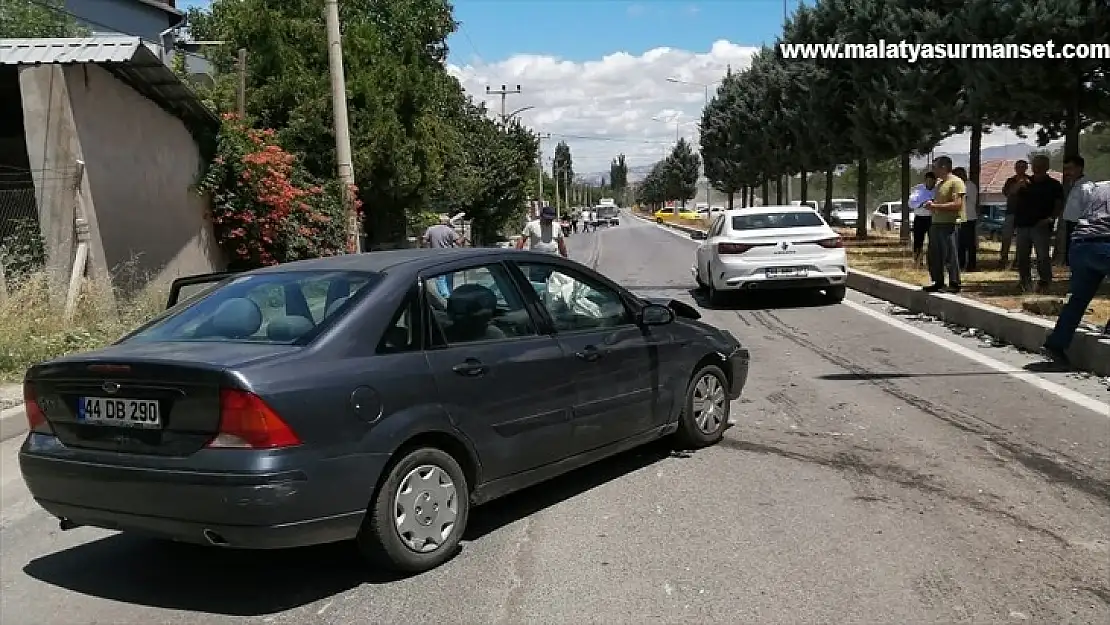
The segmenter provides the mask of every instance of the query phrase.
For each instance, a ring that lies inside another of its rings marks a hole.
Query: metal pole
[[[352,192],[355,183],[352,160],[352,153],[349,128],[338,4],[338,0],[325,0],[327,37],[328,42],[334,121],[336,140],[336,156],[339,180],[342,187],[341,196],[345,210],[348,215],[348,253],[361,253],[361,242],[359,220],[354,207]]]
[[[501,97],[500,118],[502,123],[506,123],[506,96],[508,95],[521,93],[521,86],[517,84],[515,89],[507,89],[507,85],[501,85],[500,90],[492,90],[487,84],[486,89],[487,96],[492,95],[497,95]]]
[[[237,99],[237,110],[240,120],[245,119],[246,96],[246,73],[247,51],[244,47],[238,50],[237,69],[238,76]]]

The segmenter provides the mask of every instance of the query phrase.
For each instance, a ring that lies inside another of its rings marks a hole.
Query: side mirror
[[[675,316],[672,310],[665,306],[658,304],[647,304],[640,310],[640,323],[644,326],[657,326],[670,324],[674,321]]]
[[[705,240],[707,237],[705,232],[695,230],[691,231],[689,235],[691,239],[698,240]]]

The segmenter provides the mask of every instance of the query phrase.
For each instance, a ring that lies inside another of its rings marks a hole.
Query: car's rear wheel
[[[704,365],[697,370],[691,378],[687,389],[683,411],[679,418],[679,427],[676,433],[676,442],[679,447],[687,449],[694,449],[712,445],[720,441],[728,424],[731,402],[728,396],[728,383],[727,378],[721,368],[715,365]]]
[[[824,289],[824,297],[826,302],[833,304],[842,302],[846,296],[846,286],[833,286]]]
[[[469,511],[469,488],[462,468],[451,455],[437,448],[425,447],[412,450],[395,463],[376,494],[357,538],[359,549],[371,562],[407,574],[419,573],[435,568],[454,555],[467,523]]]

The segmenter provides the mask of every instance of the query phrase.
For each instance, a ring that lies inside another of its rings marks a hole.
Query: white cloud
[[[449,70],[475,99],[487,102],[492,112],[500,112],[500,97],[485,95],[486,86],[497,89],[503,84],[512,89],[519,84],[522,93],[506,96],[506,113],[528,106],[535,107],[519,114],[525,124],[542,133],[550,133],[552,138],[544,142],[544,156],[549,160],[559,139],[569,143],[577,173],[607,172],[610,160],[623,151],[631,166],[648,165],[663,157],[675,140],[675,122],[658,122],[677,118],[679,134],[697,145],[699,121],[705,98],[704,86],[720,80],[730,63],[734,71],[746,69],[758,48],[719,40],[706,53],[667,48],[656,48],[637,55],[617,51],[600,59],[578,63],[553,56],[520,54],[491,64],[476,60],[464,65],[449,65]],[[1013,131],[998,130],[983,136],[983,148],[1023,142]],[[969,138],[965,134],[945,140],[935,153],[959,154],[968,152]],[[671,77],[690,84],[667,82]]]
[[[512,89],[520,83],[522,93],[506,97],[506,113],[528,105],[536,107],[519,115],[527,125],[553,137],[544,143],[545,158],[550,159],[559,139],[569,143],[577,172],[607,171],[610,160],[623,151],[631,165],[647,165],[661,158],[674,142],[675,124],[655,121],[651,118],[669,119],[677,114],[681,135],[696,143],[698,131],[695,122],[700,119],[705,97],[703,86],[667,82],[668,76],[693,83],[709,84],[721,79],[730,63],[734,71],[746,68],[758,48],[738,45],[723,40],[715,42],[709,51],[701,53],[660,47],[638,55],[618,51],[597,60],[578,63],[552,56],[518,55],[493,63],[476,62],[448,68],[476,100],[486,100],[492,111],[500,112],[500,98],[486,96],[485,88],[499,89],[503,83]]]

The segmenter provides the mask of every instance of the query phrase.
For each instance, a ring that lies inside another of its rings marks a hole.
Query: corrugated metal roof
[[[84,38],[36,39],[0,39],[0,64],[10,65],[68,63],[94,63],[127,62],[133,59],[142,43],[139,37],[119,36],[97,36]]]
[[[100,65],[139,92],[185,122],[191,127],[211,129],[218,125],[218,119],[214,112],[204,106],[194,92],[137,37],[125,36],[98,36],[84,38],[0,39],[0,65],[78,64],[89,63]]]

